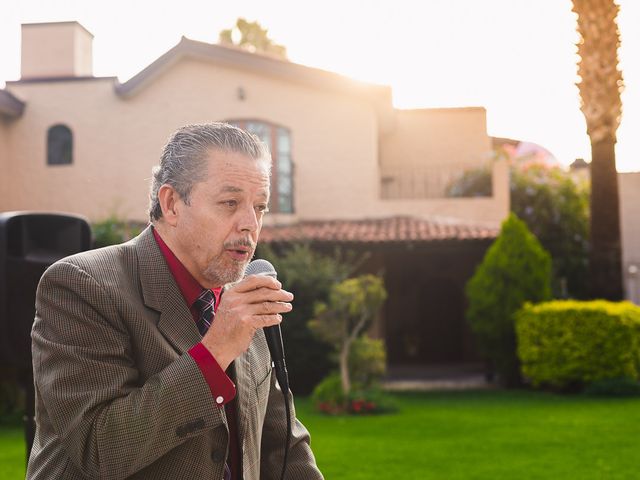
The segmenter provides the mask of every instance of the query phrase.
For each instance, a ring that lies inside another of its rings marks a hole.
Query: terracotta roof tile
[[[469,240],[492,239],[498,236],[499,228],[459,223],[454,223],[410,217],[400,216],[376,219],[310,221],[305,221],[289,225],[264,226],[260,238],[261,242],[268,243],[279,243],[301,241],[351,243],[424,242],[448,240]]]

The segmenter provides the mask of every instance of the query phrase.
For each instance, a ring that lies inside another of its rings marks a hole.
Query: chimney
[[[22,24],[21,75],[22,80],[31,79],[78,77],[92,76],[92,45],[93,35],[75,20],[68,22]]]

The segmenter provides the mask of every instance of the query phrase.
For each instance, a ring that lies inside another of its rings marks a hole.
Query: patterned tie
[[[195,308],[199,311],[199,315],[197,323],[198,330],[203,337],[213,321],[215,315],[214,311],[215,307],[215,298],[211,290],[205,288],[194,303]]]
[[[204,289],[194,303],[194,307],[199,311],[199,315],[197,323],[198,330],[203,337],[212,324],[215,314],[215,297],[210,289]],[[231,471],[228,462],[225,462],[224,471],[224,480],[231,480]]]

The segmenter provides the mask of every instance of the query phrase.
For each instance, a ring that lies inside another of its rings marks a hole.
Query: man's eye
[[[232,208],[237,206],[238,202],[235,200],[229,200],[221,202],[224,205]]]
[[[267,205],[265,204],[260,204],[262,205],[258,205],[254,208],[259,212],[264,213],[267,213],[269,210]]]

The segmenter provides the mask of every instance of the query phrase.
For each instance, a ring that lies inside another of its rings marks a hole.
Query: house
[[[304,240],[325,249],[340,245],[371,253],[368,269],[384,272],[389,296],[384,315],[373,331],[387,340],[390,363],[459,362],[478,358],[463,318],[464,302],[463,288],[509,211],[508,168],[504,161],[493,161],[484,108],[394,110],[389,87],[359,83],[337,74],[237,49],[182,38],[178,44],[129,80],[92,76],[92,34],[76,22],[23,24],[21,80],[7,82],[6,90],[0,90],[0,211],[33,210],[68,212],[99,220],[114,212],[131,220],[145,221],[150,173],[168,136],[182,124],[226,120],[256,133],[269,145],[273,158],[272,203],[261,240],[275,244]],[[479,198],[447,198],[447,190],[466,169],[491,168],[493,195]]]
[[[620,173],[618,177],[619,183],[621,230],[623,283],[625,291],[625,298],[640,306],[640,225],[638,221],[640,217],[640,172],[629,172],[627,173]]]

